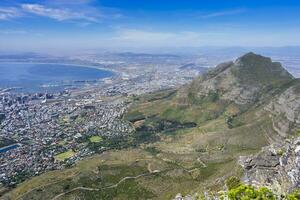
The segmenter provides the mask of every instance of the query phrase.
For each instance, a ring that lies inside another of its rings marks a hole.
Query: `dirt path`
[[[143,173],[145,174],[141,174],[137,176],[133,177],[125,177],[122,179],[117,183],[113,185],[102,188],[105,189],[116,188],[118,185],[127,180],[134,179],[135,179],[145,176],[153,174],[151,173]]]
[[[101,188],[97,188],[81,187],[77,187],[70,190],[66,192],[62,193],[58,195],[53,198],[52,199],[52,200],[56,200],[65,195],[73,192],[77,190],[95,191],[99,191],[101,190],[114,188],[118,187],[118,185],[127,180],[140,178],[141,177],[151,175],[157,173],[158,173],[158,171],[156,172],[152,172],[146,173],[131,177],[126,177],[122,178],[119,182],[113,185]]]
[[[95,188],[81,187],[75,187],[77,188],[73,188],[73,189],[66,192],[60,194],[54,197],[52,200],[58,199],[63,196],[77,190],[81,190],[92,191],[98,191],[101,189]]]

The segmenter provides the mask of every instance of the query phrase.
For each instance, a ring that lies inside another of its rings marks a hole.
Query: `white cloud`
[[[178,31],[166,32],[153,30],[137,29],[123,29],[121,28],[116,30],[114,37],[107,39],[109,44],[117,44],[121,46],[138,47],[189,47],[210,46],[208,45],[217,46],[233,46],[239,44],[243,44],[250,40],[247,35],[248,31],[245,33],[244,31],[237,29],[233,29],[222,26],[203,30],[187,31]],[[93,41],[97,41],[96,39]]]
[[[30,13],[41,16],[46,17],[48,17],[59,21],[74,20],[80,20],[93,22],[97,22],[98,20],[96,16],[91,16],[85,13],[78,11],[71,10],[66,8],[67,9],[57,8],[53,8],[47,7],[43,5],[37,4],[22,4],[21,6],[24,11]]]
[[[4,8],[0,8],[0,20],[7,20],[21,16],[23,14],[16,8],[11,7],[8,7]]]
[[[95,0],[45,0],[45,3],[49,5],[53,4],[54,5],[87,5],[94,1]]]
[[[112,38],[112,42],[115,43],[124,44],[128,44],[138,46],[143,45],[148,46],[192,46],[201,44],[203,38],[201,33],[193,32],[165,32],[149,31],[133,29],[122,29],[117,31],[116,36]]]
[[[233,15],[239,14],[245,12],[245,9],[236,9],[232,10],[228,10],[216,12],[211,13],[204,15],[201,16],[201,18],[209,18],[220,17],[224,16]]]
[[[0,7],[0,20],[7,20],[15,18],[24,17],[28,16],[45,17],[53,19],[59,21],[70,21],[78,23],[81,26],[87,26],[88,24],[101,22],[103,20],[114,20],[119,18],[124,17],[119,10],[113,8],[103,7],[97,7],[93,6],[94,0],[41,0],[40,3],[34,3],[14,4],[14,7]]]
[[[125,30],[120,30],[118,36],[113,39],[115,39],[119,40],[134,41],[150,41],[148,40],[154,41],[158,41],[172,39],[170,38],[176,37],[176,34],[172,33],[156,32],[147,31],[132,29],[123,29]]]

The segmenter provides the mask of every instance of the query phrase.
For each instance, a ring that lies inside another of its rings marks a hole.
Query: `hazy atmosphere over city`
[[[300,1],[296,0],[0,0],[0,200],[150,200],[300,200]]]

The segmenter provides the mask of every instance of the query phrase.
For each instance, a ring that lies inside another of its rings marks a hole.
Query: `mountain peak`
[[[254,53],[253,52],[249,52],[236,60],[232,67],[232,72],[235,76],[237,78],[243,83],[247,84],[264,85],[272,85],[277,82],[281,83],[282,82],[288,81],[293,79],[293,77],[290,73],[285,70],[279,62],[272,62],[271,58],[262,56]]]
[[[267,57],[257,54],[253,53],[254,52],[250,52],[248,53],[247,53],[237,59],[236,62],[245,62],[247,65],[249,62],[253,62],[255,61],[257,63],[272,63],[272,62],[271,58]]]
[[[268,58],[263,56],[262,56],[253,52],[249,52],[240,57],[241,58],[259,58],[263,57],[264,58]]]
[[[190,91],[191,96],[195,98],[218,92],[219,98],[233,101],[239,104],[253,103],[264,93],[270,89],[277,88],[286,83],[294,79],[293,76],[286,71],[279,62],[274,62],[269,58],[250,52],[240,57],[234,62],[229,62],[221,64],[212,70],[206,73],[201,78],[197,79],[191,84]]]

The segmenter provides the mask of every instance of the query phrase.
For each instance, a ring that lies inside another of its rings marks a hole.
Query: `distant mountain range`
[[[289,47],[218,47],[187,48],[183,48],[178,51],[173,51],[170,49],[165,51],[161,50],[160,53],[145,53],[123,52],[114,52],[92,51],[86,54],[88,55],[93,54],[97,59],[101,59],[104,61],[116,61],[134,63],[164,63],[168,62],[177,63],[183,63],[183,68],[195,70],[195,68],[189,64],[194,64],[200,67],[212,67],[218,64],[218,63],[237,58],[239,55],[244,54],[251,50],[271,57],[275,60],[282,63],[286,69],[296,77],[300,77],[300,47],[294,46]],[[60,61],[67,62],[70,56],[74,59],[81,55],[87,55],[84,53],[72,56],[68,55],[64,56],[60,55],[51,56],[50,54],[30,53],[14,53],[10,54],[6,53],[0,53],[0,61],[20,61],[20,62],[28,60],[42,62],[43,60],[49,62]],[[68,62],[74,62],[72,60]],[[168,52],[170,53],[163,53]]]
[[[200,65],[198,65],[194,63],[190,63],[182,65],[179,69],[184,70],[195,70],[201,73],[203,73],[207,71],[209,69],[206,67],[204,67]]]

